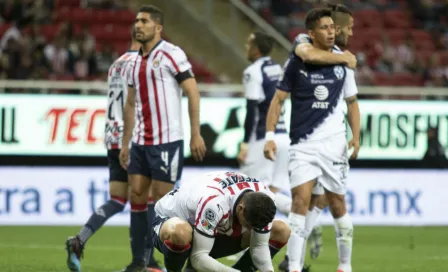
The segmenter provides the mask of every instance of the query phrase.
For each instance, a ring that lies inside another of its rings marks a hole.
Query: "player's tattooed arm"
[[[301,43],[296,46],[294,52],[299,57],[305,62],[318,65],[327,65],[340,64],[344,64],[353,69],[356,67],[356,57],[348,51],[346,51],[342,54],[337,54],[322,50],[315,47],[310,43]]]
[[[288,92],[283,91],[279,90],[276,90],[276,92],[271,102],[268,113],[267,117],[266,126],[266,130],[267,132],[271,131],[273,132],[282,112],[282,108],[286,99],[288,95]]]
[[[348,97],[348,98],[344,99],[346,100],[347,108],[347,119],[352,132],[353,137],[351,141],[349,143],[349,148],[354,148],[354,151],[351,156],[351,159],[356,159],[360,148],[360,113],[357,96],[356,95]]]

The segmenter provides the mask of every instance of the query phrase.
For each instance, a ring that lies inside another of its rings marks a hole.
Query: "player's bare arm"
[[[120,154],[120,163],[123,168],[127,170],[127,165],[129,158],[129,144],[132,136],[132,132],[134,127],[135,117],[135,103],[136,91],[134,87],[128,87],[128,93],[126,101],[124,108],[124,123],[122,144],[122,148]]]
[[[272,261],[270,257],[269,244],[269,240],[271,236],[271,232],[264,233],[260,233],[252,230],[251,235],[250,244],[251,256],[254,264],[258,269],[259,271],[268,272],[274,272]]]
[[[267,116],[266,125],[266,142],[264,150],[264,154],[267,159],[271,160],[275,160],[276,152],[276,147],[275,143],[273,139],[274,135],[275,127],[280,117],[282,110],[283,105],[288,95],[288,93],[284,91],[280,90],[276,90],[276,92],[271,102]]]
[[[315,47],[310,43],[301,43],[296,46],[294,50],[295,54],[301,58],[305,62],[320,65],[344,64],[348,67],[352,69],[356,68],[357,61],[355,56],[350,52],[345,50],[343,54],[337,54],[322,50]]]
[[[353,160],[357,158],[360,147],[360,113],[357,96],[355,96],[357,95],[346,98],[347,110],[347,117],[349,125],[352,131],[353,138],[352,139],[349,143],[349,149],[353,148],[354,149],[352,154],[350,158],[351,159]]]
[[[181,86],[185,92],[188,98],[188,107],[190,120],[191,132],[191,138],[190,145],[192,157],[197,161],[202,161],[206,153],[206,149],[204,141],[200,133],[200,112],[199,114],[200,106],[200,95],[197,86],[196,80],[193,78],[188,78],[181,83]]]
[[[193,246],[192,251],[190,255],[190,259],[193,267],[198,271],[229,272],[236,272],[240,270],[234,269],[223,264],[213,258],[209,255],[214,244],[215,238],[206,236],[201,234],[200,232],[195,229],[193,237]]]

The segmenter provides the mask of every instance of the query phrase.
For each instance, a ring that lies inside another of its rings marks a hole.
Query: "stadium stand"
[[[130,27],[135,19],[135,13],[130,7],[133,1],[123,0],[28,0],[0,2],[0,79],[40,79],[63,80],[104,80],[107,75],[107,70],[115,58],[127,50],[130,36]],[[216,77],[205,67],[189,57],[198,81],[208,83],[216,81]],[[168,41],[168,37],[163,37]]]
[[[349,50],[357,54],[361,70],[357,69],[358,83],[364,85],[399,86],[427,86],[444,87],[448,86],[448,2],[444,0],[381,0],[377,1],[369,0],[344,1],[330,1],[344,4],[353,10],[355,19],[355,27],[354,32],[356,37],[351,40]],[[319,1],[280,0],[276,1],[262,0],[242,0],[249,6],[259,13],[266,21],[272,24],[291,41],[296,37],[298,33],[305,32],[304,19],[307,10],[313,7],[324,6],[326,4],[314,4]]]

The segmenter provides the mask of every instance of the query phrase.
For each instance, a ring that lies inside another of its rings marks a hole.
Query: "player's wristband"
[[[267,131],[265,135],[265,139],[266,141],[270,141],[274,140],[275,135],[274,131]]]

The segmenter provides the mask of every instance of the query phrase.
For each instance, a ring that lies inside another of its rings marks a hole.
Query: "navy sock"
[[[78,236],[82,244],[85,244],[90,237],[100,228],[102,227],[107,220],[119,212],[123,211],[124,207],[126,203],[126,199],[118,197],[113,197],[111,199],[96,210],[91,216],[85,225],[78,234]]]
[[[145,258],[148,266],[152,264],[154,264],[153,249],[153,242],[152,238],[153,232],[152,224],[155,217],[155,210],[154,212],[155,203],[151,200],[153,199],[148,199],[148,203],[147,208],[148,208],[147,212],[148,224],[148,231],[146,243],[145,248]]]
[[[131,242],[131,246],[133,258],[133,263],[145,264],[145,246],[147,235],[148,228],[147,213],[147,204],[131,204],[131,222],[130,226]]]
[[[236,264],[231,267],[244,272],[248,272],[257,271],[257,269],[253,263],[250,252],[250,250],[246,250],[242,257],[238,260]],[[269,247],[271,258],[272,260],[274,257],[281,249],[285,244],[282,244],[276,241],[270,240],[269,243]]]
[[[189,244],[185,246],[178,246],[171,243],[170,241],[166,240],[163,245],[162,249],[164,257],[164,262],[167,270],[171,272],[181,272],[184,265],[190,254],[191,248],[190,244]]]

